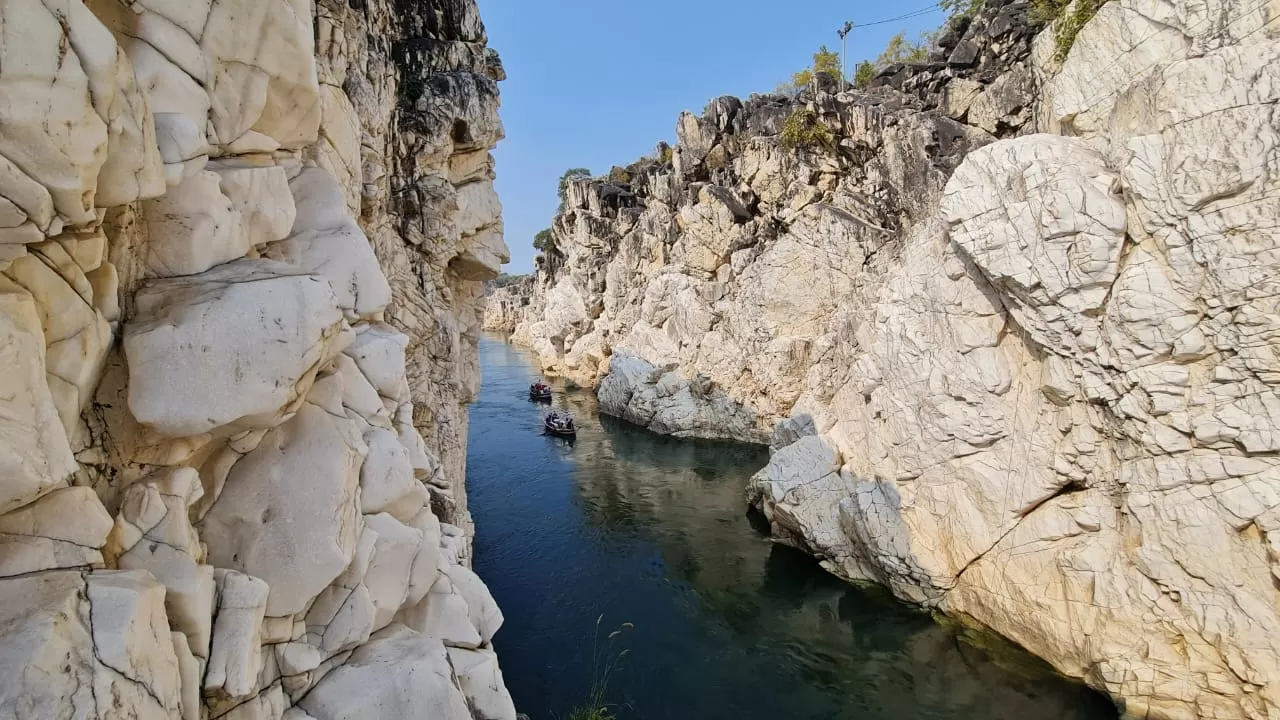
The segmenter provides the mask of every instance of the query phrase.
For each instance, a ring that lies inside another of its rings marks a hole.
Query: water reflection
[[[597,413],[592,395],[557,385],[554,405],[574,411],[580,428],[575,443],[539,434],[543,407],[524,400],[533,373],[521,351],[487,338],[481,344],[484,387],[472,412],[469,478],[472,511],[478,524],[477,565],[508,616],[497,641],[508,683],[519,706],[536,720],[550,720],[581,699],[590,683],[592,635],[598,615],[604,613],[606,630],[625,620],[636,624],[629,663],[613,687],[620,717],[651,720],[880,718],[1089,720],[1116,717],[1110,702],[1046,672],[1036,660],[1011,648],[984,649],[940,625],[875,588],[856,588],[827,575],[811,559],[763,539],[744,510],[743,483],[768,457],[757,447],[665,439]]]

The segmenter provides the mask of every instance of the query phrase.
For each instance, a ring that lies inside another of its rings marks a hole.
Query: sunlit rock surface
[[[1277,543],[1279,413],[1274,278],[1279,267],[1276,92],[1280,85],[1280,24],[1273,4],[1115,0],[1103,5],[1060,59],[1053,30],[1027,27],[1024,2],[989,2],[968,27],[954,27],[929,65],[888,67],[866,92],[807,92],[798,98],[715,99],[701,117],[681,116],[673,153],[614,170],[610,180],[575,181],[527,302],[505,299],[491,313],[500,326],[519,304],[514,340],[531,347],[547,370],[597,387],[603,409],[659,432],[771,442],[774,460],[753,481],[747,495],[770,518],[775,538],[814,553],[834,574],[884,583],[901,597],[978,620],[1121,701],[1135,716],[1168,719],[1280,717],[1280,552]],[[783,123],[797,105],[812,109],[833,134],[829,147],[781,148]]]
[[[424,710],[445,720],[515,717],[490,642],[502,619],[482,581],[467,568],[471,527],[462,472],[468,404],[478,383],[475,350],[482,286],[507,258],[489,151],[502,137],[496,84],[504,76],[471,0],[419,3],[270,0],[19,0],[0,7],[0,366],[0,697],[11,718],[205,718],[408,717]],[[446,619],[407,626],[394,619],[423,606],[436,585],[448,597]]]

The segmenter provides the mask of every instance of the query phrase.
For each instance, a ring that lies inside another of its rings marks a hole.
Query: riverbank
[[[539,374],[527,352],[487,335],[480,342],[483,385],[471,412],[468,483],[477,530],[475,561],[507,619],[497,640],[507,682],[518,707],[536,720],[562,717],[585,696],[592,677],[591,652],[596,620],[603,614],[602,636],[625,621],[633,623],[625,669],[615,677],[609,696],[623,720],[734,718],[746,720],[858,717],[862,720],[925,718],[944,720],[1108,720],[1117,716],[1107,699],[1051,673],[1030,656],[983,634],[971,636],[935,624],[928,615],[875,588],[851,586],[824,572],[810,557],[773,543],[748,518],[742,495],[746,482],[768,459],[763,447],[665,438],[598,413],[593,394],[552,379],[557,405],[574,411],[580,430],[574,443],[540,435],[542,406],[528,402],[526,388]]]

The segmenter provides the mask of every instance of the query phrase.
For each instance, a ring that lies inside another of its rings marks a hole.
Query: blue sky
[[[848,0],[634,0],[625,3],[596,0],[478,0],[492,46],[502,55],[509,79],[502,84],[502,114],[507,136],[496,150],[498,191],[504,204],[506,239],[513,256],[507,272],[524,273],[533,268],[532,235],[549,225],[557,205],[556,182],[565,169],[584,166],[599,175],[614,165],[626,165],[652,150],[659,140],[674,141],[675,122],[682,109],[700,113],[708,100],[718,96],[770,91],[808,63],[820,43],[838,50],[837,30],[844,21],[869,22],[902,15],[930,5],[929,0],[907,0],[906,4]],[[854,30],[848,41],[849,67],[859,59],[876,57],[893,34],[904,30],[911,39],[939,25],[945,15],[939,12],[900,22]]]

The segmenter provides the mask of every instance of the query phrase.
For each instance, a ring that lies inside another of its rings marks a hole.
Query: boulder
[[[261,639],[262,621],[267,608],[268,586],[263,580],[231,570],[219,569],[215,573],[217,584],[217,612],[203,688],[207,692],[215,691],[230,699],[246,697],[258,690],[258,676],[262,668]]]
[[[92,285],[72,253],[81,254],[77,247],[82,244],[91,251],[100,249],[97,239],[91,234],[76,234],[41,244],[28,246],[28,254],[13,261],[4,271],[4,276],[28,292],[32,297],[43,328],[45,351],[46,380],[62,423],[74,448],[80,446],[80,413],[87,405],[102,374],[107,355],[114,339],[112,327],[94,306]],[[5,280],[0,279],[0,286],[10,286]]]
[[[382,428],[373,427],[366,432],[364,438],[369,448],[368,456],[361,470],[361,506],[364,514],[388,513],[404,523],[410,520],[429,502],[429,493],[417,479],[408,452],[395,432]]]
[[[94,698],[112,698],[112,703],[123,715],[141,718],[171,718],[181,715],[182,684],[172,638],[164,610],[164,590],[148,573],[140,571],[116,572],[100,571],[88,574],[84,583],[87,606],[79,612],[82,618],[86,613],[92,639]],[[61,665],[54,672],[63,672]],[[19,670],[20,675],[31,675]]]
[[[314,35],[310,4],[278,0],[213,0],[198,37],[207,65],[206,86],[210,99],[210,124],[217,144],[231,150],[239,142],[241,151],[250,148],[270,151],[279,148],[298,149],[316,142],[321,114],[319,86],[314,61]]]
[[[369,423],[390,424],[389,415],[378,393],[360,371],[354,361],[347,355],[340,355],[335,359],[336,371],[342,375],[344,387],[343,405]]]
[[[166,589],[165,604],[172,628],[187,635],[189,651],[199,658],[208,658],[215,596],[214,567],[203,564],[204,548],[188,517],[188,509],[204,494],[198,473],[191,468],[182,468],[139,481],[125,490],[106,551],[114,564],[121,569],[149,571]]]
[[[376,533],[375,551],[362,583],[368,588],[375,610],[374,628],[379,629],[388,625],[405,602],[411,580],[422,584],[422,579],[411,578],[417,555],[423,551],[423,532],[405,525],[387,513],[365,516],[365,526]],[[437,547],[426,548],[434,555],[437,551]]]
[[[1070,316],[1094,313],[1102,305],[1118,275],[1126,223],[1124,203],[1118,193],[1118,177],[1106,168],[1104,159],[1078,140],[1047,135],[1032,135],[992,144],[970,154],[949,182],[939,210],[950,225],[951,238],[958,250],[975,264],[994,285],[1017,300],[1018,321],[1046,345],[1070,334]]]
[[[59,233],[63,226],[88,226],[95,221],[94,207],[100,181],[108,187],[102,191],[104,204],[121,204],[163,192],[163,178],[153,124],[145,97],[139,93],[129,60],[118,48],[111,34],[82,3],[66,3],[55,10],[36,0],[22,0],[4,5],[0,54],[0,93],[12,102],[0,143],[6,171],[0,173],[0,195],[7,199],[7,227],[31,229],[5,232],[4,237],[30,243]]]
[[[294,674],[313,669],[324,659],[352,649],[365,642],[373,631],[377,611],[369,589],[363,582],[375,554],[379,535],[366,524],[362,531],[351,562],[329,587],[324,589],[309,608],[305,620],[305,634],[297,645],[308,646],[292,648],[285,664],[286,674]]]
[[[147,261],[148,274],[155,277],[168,277],[198,274],[220,264],[244,257],[249,251],[251,244],[243,226],[242,213],[221,190],[219,174],[202,170],[187,177],[161,197],[143,203],[144,216],[147,222],[150,240]]]
[[[91,488],[71,487],[52,491],[31,504],[0,516],[0,577],[8,577],[52,569],[101,568],[104,562],[101,550],[111,529],[110,517]]]
[[[357,329],[356,338],[344,352],[354,359],[360,370],[382,396],[399,400],[407,399],[407,388],[404,384],[405,373],[405,351],[410,338],[389,325],[378,323],[360,324]]]
[[[300,612],[350,564],[360,532],[360,518],[356,503],[360,467],[367,449],[354,425],[344,417],[337,417],[311,402],[304,402],[293,419],[269,432],[260,445],[232,467],[223,491],[199,525],[212,565],[233,568],[263,580],[271,587],[266,613],[274,618]]]
[[[471,623],[476,629],[485,644],[489,643],[500,628],[504,619],[502,614],[484,582],[469,568],[462,565],[452,564],[442,569],[449,579],[455,591],[466,600]]]
[[[449,647],[447,653],[461,689],[468,701],[477,720],[516,720],[517,716],[513,701],[505,686],[496,653],[491,650],[473,650]]]
[[[317,720],[469,720],[471,716],[465,696],[453,683],[453,674],[444,645],[397,624],[379,633],[353,653],[346,663],[334,669],[299,702],[299,706]]]
[[[45,340],[35,302],[25,293],[0,292],[0,365],[8,369],[0,375],[0,409],[0,440],[0,511],[9,511],[33,501],[42,494],[62,485],[77,468],[67,437],[45,379]]]
[[[328,353],[328,346],[343,322],[326,279],[300,273],[280,263],[261,260],[239,260],[191,277],[152,281],[141,288],[135,299],[136,314],[125,330],[124,346],[129,368],[128,404],[136,420],[173,438],[197,435],[240,420],[249,427],[269,426],[276,412],[295,399],[301,382]],[[217,363],[206,360],[217,347]]]
[[[285,169],[279,166],[261,167],[238,167],[225,163],[219,163],[213,168],[218,177],[221,193],[231,202],[232,206],[240,215],[242,232],[248,245],[257,247],[286,238],[296,220],[296,208]]]
[[[441,572],[428,593],[416,604],[405,608],[396,615],[396,621],[424,635],[438,640],[447,646],[474,649],[480,647],[485,643],[472,623],[466,599],[455,590],[447,575]]]
[[[268,247],[264,254],[268,257],[284,261],[304,271],[327,277],[332,285],[339,305],[351,319],[374,316],[385,308],[391,299],[391,289],[367,239],[354,219],[347,215],[341,190],[328,172],[319,168],[306,168],[290,182],[296,206],[296,218],[289,237]]]

